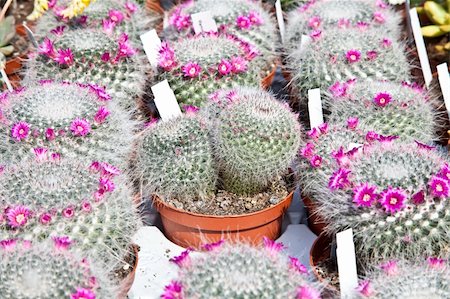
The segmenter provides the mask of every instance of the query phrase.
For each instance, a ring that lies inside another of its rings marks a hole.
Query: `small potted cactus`
[[[117,292],[111,281],[107,278],[107,274],[101,265],[92,260],[86,258],[70,249],[71,245],[62,237],[54,236],[53,241],[38,243],[14,239],[0,240],[0,275],[2,279],[1,290],[2,298],[9,299],[25,298],[30,299],[40,298],[55,299],[60,298],[83,299],[96,299],[117,298]]]
[[[195,113],[193,107],[187,107],[187,113],[174,120],[153,124],[142,133],[137,142],[137,150],[134,174],[141,187],[144,198],[151,197],[161,213],[165,232],[169,239],[182,246],[199,246],[203,237],[216,241],[226,234],[231,239],[250,239],[255,242],[265,235],[273,239],[277,238],[280,232],[281,217],[292,199],[288,185],[283,178],[295,157],[301,140],[301,130],[296,116],[284,105],[278,102],[268,93],[258,89],[238,88],[230,90],[218,91],[211,96],[211,107],[207,106],[203,111]]]
[[[193,298],[204,299],[209,298],[226,299],[230,298],[289,299],[321,299],[321,289],[318,283],[314,283],[308,276],[308,269],[294,257],[289,257],[282,252],[284,245],[265,238],[263,244],[254,247],[244,243],[231,244],[222,240],[211,244],[207,244],[202,247],[203,251],[195,256],[191,254],[189,249],[171,260],[179,266],[178,277],[166,286],[161,298],[167,299],[174,298],[180,298],[189,299]]]
[[[122,166],[127,165],[135,126],[135,122],[130,120],[130,115],[111,101],[111,97],[101,87],[92,84],[56,83],[48,79],[27,87],[19,89],[12,93],[5,92],[0,95],[0,138],[2,142],[0,146],[0,159],[15,161],[25,158],[36,148],[46,148],[63,156],[79,159],[100,160]]]

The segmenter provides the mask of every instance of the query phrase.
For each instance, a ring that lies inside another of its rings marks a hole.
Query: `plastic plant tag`
[[[284,42],[285,26],[281,4],[281,0],[277,0],[275,3],[276,15],[280,32],[281,40],[283,44]]]
[[[355,250],[353,239],[353,232],[351,228],[336,234],[337,247],[336,251],[338,268],[339,280],[340,286],[341,298],[353,298],[358,284]]]
[[[450,75],[448,69],[447,63],[444,63],[437,66],[438,76],[441,89],[447,111],[449,117],[450,119]]]
[[[169,27],[169,14],[166,10],[164,13],[163,24],[163,29],[165,29]]]
[[[6,70],[2,69],[0,71],[3,79],[5,82],[9,91],[11,92],[15,91],[14,90],[5,71]]]
[[[195,33],[198,34],[202,32],[217,32],[218,28],[216,23],[211,14],[209,11],[207,11],[192,14],[191,17]]]
[[[39,47],[39,46],[35,38],[33,33],[29,27],[27,26],[25,22],[23,22],[23,25],[26,30],[27,35],[30,40],[36,49],[37,48]]]
[[[155,104],[161,117],[162,121],[167,121],[182,114],[181,110],[178,104],[175,96],[173,91],[169,85],[167,80],[162,81],[151,87],[154,97]]]
[[[308,110],[310,122],[310,125],[311,129],[317,127],[322,124],[323,124],[324,121],[323,116],[322,105],[320,93],[320,88],[318,88],[314,89],[308,90]]]
[[[412,29],[415,42],[419,57],[421,67],[425,82],[426,87],[428,88],[432,80],[432,74],[430,65],[424,41],[422,34],[419,20],[416,8],[414,8],[409,11]]]
[[[161,41],[155,29],[153,29],[139,36],[143,45],[144,50],[149,61],[151,65],[154,69],[156,69],[158,64],[158,51],[161,45]]]
[[[303,50],[310,44],[312,39],[311,38],[311,37],[307,35],[303,35],[301,36],[300,47],[301,51],[305,51]]]

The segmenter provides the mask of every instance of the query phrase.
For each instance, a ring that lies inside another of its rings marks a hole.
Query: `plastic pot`
[[[117,297],[117,299],[126,299],[127,295],[131,288],[134,282],[138,263],[139,246],[138,246],[134,244],[131,245],[135,258],[135,262],[133,266],[133,271],[129,273],[127,277],[126,277],[120,282],[119,289]]]
[[[317,208],[315,204],[310,198],[306,196],[302,196],[302,199],[307,210],[308,218],[308,226],[312,232],[316,234],[317,235],[321,235],[327,225],[327,224],[317,213]]]

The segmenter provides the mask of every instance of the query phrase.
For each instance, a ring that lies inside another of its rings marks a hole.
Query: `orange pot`
[[[190,247],[198,248],[203,244],[210,242],[216,242],[224,238],[228,240],[235,241],[241,240],[248,241],[253,244],[260,244],[263,235],[273,240],[277,239],[281,232],[282,217],[292,201],[293,192],[284,199],[276,205],[254,213],[240,215],[222,216],[205,215],[188,212],[168,205],[155,196],[153,199],[154,203],[161,215],[164,231],[167,238],[173,242],[185,248]]]
[[[133,285],[136,273],[138,262],[139,247],[137,245],[133,244],[132,245],[133,252],[135,256],[135,262],[133,266],[133,271],[130,273],[128,275],[125,279],[120,282],[119,289],[116,299],[126,299],[128,293],[132,286]]]
[[[310,265],[315,276],[325,287],[322,294],[323,298],[336,298],[340,296],[336,296],[339,292],[337,288],[329,283],[328,279],[319,274],[318,267],[321,263],[329,259],[330,259],[332,238],[328,235],[322,232],[314,242],[310,250]]]
[[[267,90],[268,89],[269,89],[272,84],[273,81],[275,76],[278,64],[278,62],[274,62],[274,65],[270,73],[265,77],[263,79],[261,83],[262,88]]]
[[[317,208],[315,204],[310,198],[306,196],[302,196],[302,199],[307,210],[308,218],[308,226],[312,232],[316,234],[317,235],[321,235],[327,225],[327,224],[317,213]]]

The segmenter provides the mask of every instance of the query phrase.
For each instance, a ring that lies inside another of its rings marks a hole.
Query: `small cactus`
[[[320,290],[316,283],[312,283],[308,276],[308,269],[299,262],[297,258],[287,256],[281,252],[284,247],[283,243],[277,243],[265,238],[264,240],[265,246],[253,247],[246,244],[230,244],[223,241],[203,246],[206,251],[194,256],[189,253],[189,249],[171,260],[179,266],[179,273],[177,279],[172,281],[166,288],[161,298],[183,298],[187,299],[196,298],[200,299],[213,298],[221,299],[230,298],[240,299],[247,298],[272,299],[321,299]]]
[[[77,299],[103,299],[115,297],[115,289],[108,280],[104,271],[99,265],[88,260],[69,250],[70,245],[62,237],[54,237],[54,245],[44,243],[38,244],[12,239],[0,241],[0,275],[2,283],[0,287],[2,299],[37,299],[41,298],[52,299],[68,298]]]
[[[101,160],[120,165],[126,165],[131,146],[135,122],[130,120],[130,115],[114,103],[110,101],[111,97],[106,93],[104,89],[95,85],[89,85],[65,83],[55,83],[50,80],[45,80],[11,93],[0,93],[0,155],[2,160],[19,160],[29,155],[36,148],[47,148],[64,156],[75,158],[86,158],[90,160]]]

